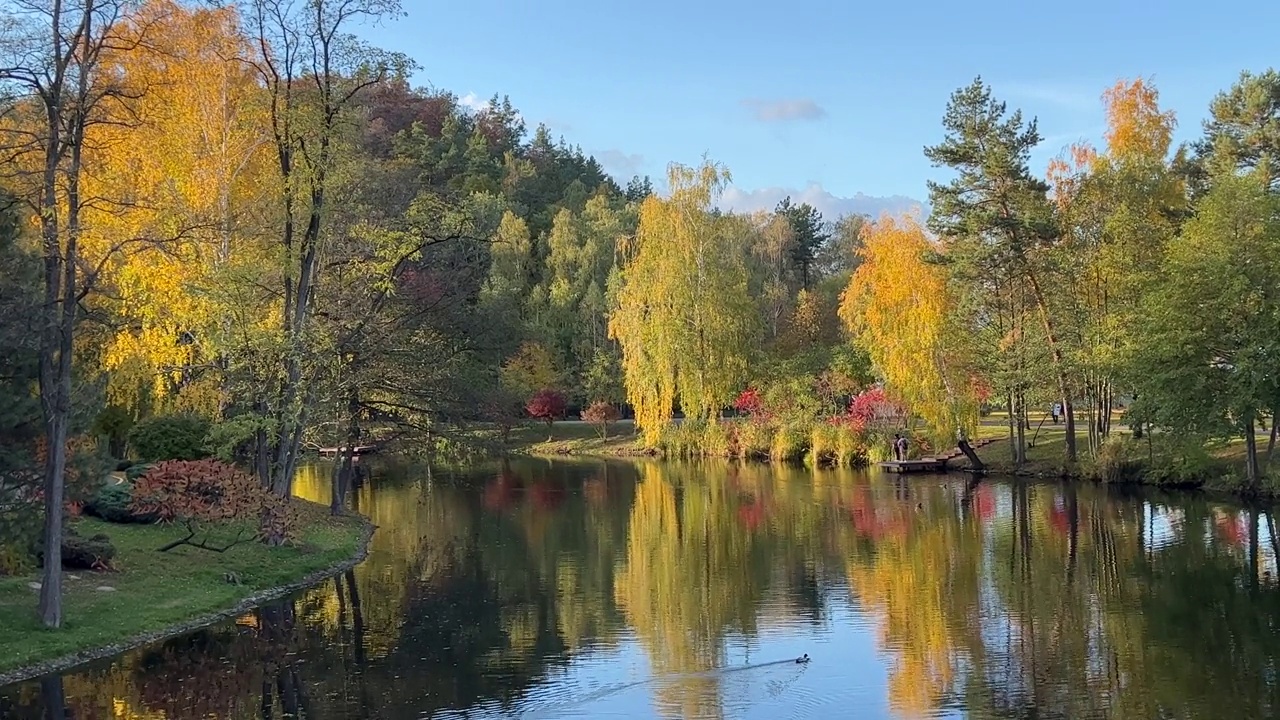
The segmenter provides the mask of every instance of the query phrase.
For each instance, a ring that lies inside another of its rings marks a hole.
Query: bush
[[[837,464],[837,447],[839,427],[830,423],[815,423],[811,429],[810,434],[810,450],[808,456],[808,462],[814,466],[826,464]]]
[[[790,462],[802,460],[809,448],[807,434],[795,425],[785,425],[778,428],[775,432],[769,455],[771,461],[778,462]]]
[[[678,458],[693,457],[701,454],[702,450],[699,444],[702,421],[686,419],[680,423],[671,422],[663,430],[659,438],[658,445],[666,456]]]
[[[226,462],[234,462],[247,459],[251,456],[253,440],[259,425],[259,419],[247,414],[237,416],[222,422],[215,423],[210,426],[205,438],[204,445],[209,457],[213,457]]]
[[[100,534],[87,538],[81,536],[72,528],[68,528],[64,533],[61,552],[63,569],[78,570],[105,570],[111,568],[111,562],[116,553],[116,549],[105,534]],[[43,548],[37,547],[32,550],[38,562],[43,567]]]
[[[618,421],[620,414],[616,407],[605,401],[595,401],[581,413],[581,417],[583,421],[596,425],[603,439],[607,439],[609,424]]]
[[[154,466],[154,463],[139,463],[130,467],[125,471],[126,479],[131,482],[134,482]]]
[[[157,549],[163,552],[185,544],[220,553],[255,536],[277,545],[292,537],[296,529],[296,517],[289,499],[278,497],[262,487],[256,478],[226,463],[214,460],[164,461],[149,470],[135,483],[131,511],[139,515],[155,515],[160,522],[182,524],[187,534]],[[242,524],[235,537],[220,546],[213,544],[211,533],[220,526]],[[258,520],[257,532],[246,535],[242,521]]]
[[[67,569],[101,570],[110,568],[112,560],[117,552],[106,534],[99,534],[88,538],[84,538],[74,533],[68,533],[64,538],[62,545],[62,568]]]
[[[199,416],[186,414],[153,417],[140,422],[129,431],[129,442],[135,454],[143,460],[151,462],[170,460],[198,460],[210,456],[205,446],[210,427],[209,421]]]
[[[773,429],[767,424],[760,422],[750,421],[737,424],[737,456],[746,459],[765,459],[769,456],[773,435]]]
[[[31,553],[27,549],[27,542],[0,542],[0,577],[13,576],[26,574],[33,566]]]
[[[863,432],[844,425],[835,427],[835,446],[836,450],[835,465],[854,467],[866,465],[869,460],[867,435]]]
[[[713,421],[703,424],[701,431],[701,438],[699,444],[702,449],[702,454],[706,456],[730,458],[734,452],[735,441],[725,421]]]
[[[552,389],[543,389],[534,394],[528,401],[526,405],[526,410],[531,417],[545,421],[549,428],[555,420],[565,417],[567,402],[561,393]]]
[[[1142,475],[1144,463],[1139,459],[1136,444],[1133,440],[1122,436],[1112,436],[1103,442],[1096,455],[1092,460],[1087,473],[1095,480],[1111,483],[1138,481]]]
[[[85,513],[109,522],[122,524],[137,523],[154,523],[158,518],[153,514],[138,514],[132,509],[133,495],[132,483],[123,482],[121,483],[107,483],[100,489],[85,507]]]
[[[1223,473],[1218,462],[1212,457],[1200,438],[1182,438],[1161,434],[1151,438],[1151,458],[1145,473],[1147,481],[1160,485],[1180,487],[1199,487],[1208,480],[1217,478]],[[1134,442],[1135,454],[1140,453],[1139,443]]]

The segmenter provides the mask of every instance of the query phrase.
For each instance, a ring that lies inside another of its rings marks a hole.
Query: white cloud
[[[468,92],[457,99],[457,104],[474,114],[490,108],[490,99],[480,97],[476,92]],[[525,120],[525,116],[517,110],[515,114],[518,119]]]
[[[602,168],[618,182],[624,186],[633,176],[645,174],[643,171],[645,160],[641,154],[631,154],[615,149],[607,149],[593,153],[595,158],[600,164]]]
[[[875,218],[886,212],[893,214],[914,214],[921,219],[927,215],[924,203],[905,196],[871,196],[860,192],[850,197],[837,196],[826,190],[820,184],[811,183],[802,189],[770,187],[753,190],[745,190],[735,186],[727,189],[722,195],[717,204],[722,210],[738,212],[772,211],[783,198],[789,196],[793,204],[807,203],[821,212],[826,219],[833,220],[841,216],[851,214],[864,214]]]
[[[486,109],[489,105],[489,100],[480,98],[475,92],[469,92],[458,99],[458,104],[474,112]]]
[[[811,99],[805,98],[769,100],[754,98],[749,98],[742,101],[743,105],[751,111],[753,116],[759,121],[768,123],[779,122],[787,122],[799,120],[810,121],[819,120],[827,115],[827,111]]]

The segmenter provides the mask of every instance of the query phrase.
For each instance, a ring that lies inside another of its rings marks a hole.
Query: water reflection
[[[1280,595],[1275,584],[1278,543],[1271,514],[1198,500],[1085,486],[987,482],[975,485],[956,478],[888,478],[841,472],[715,464],[553,462],[526,460],[452,472],[374,467],[353,500],[379,527],[367,563],[298,597],[263,608],[249,616],[63,676],[0,690],[0,718],[187,718],[656,717],[686,718],[868,717],[1206,718],[1276,716]],[[315,467],[300,477],[300,494],[324,501],[328,474]],[[769,663],[806,652],[816,659],[810,666]]]

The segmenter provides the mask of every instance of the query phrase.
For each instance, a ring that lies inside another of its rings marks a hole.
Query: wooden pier
[[[332,457],[348,452],[346,447],[337,448],[331,447],[327,448],[323,447],[315,449],[322,457]],[[352,455],[358,457],[364,455],[373,454],[377,452],[379,448],[375,445],[366,445],[362,446],[354,446]]]
[[[894,473],[946,472],[947,468],[947,463],[957,458],[964,457],[964,453],[957,448],[943,455],[935,457],[931,456],[911,460],[899,461],[895,460],[880,462],[876,465],[887,472]],[[975,450],[996,441],[993,437],[971,442],[971,447]]]

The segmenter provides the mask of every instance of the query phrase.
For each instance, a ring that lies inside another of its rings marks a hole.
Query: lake
[[[732,464],[521,460],[453,471],[374,464],[352,502],[379,526],[368,560],[355,570],[252,615],[48,679],[0,689],[0,719],[62,717],[79,719],[454,718],[1262,718],[1280,714],[1280,592],[1277,588],[1277,538],[1271,513],[1192,496],[1069,484],[990,480],[971,487],[963,476],[889,476],[878,473]],[[328,495],[323,467],[303,470],[298,494],[321,501]],[[61,686],[66,714],[44,711]]]

